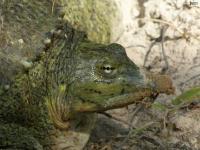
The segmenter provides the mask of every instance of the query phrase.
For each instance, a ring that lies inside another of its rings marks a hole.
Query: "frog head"
[[[47,98],[48,110],[53,121],[60,127],[66,128],[66,123],[61,123],[66,121],[80,113],[97,112],[105,111],[111,109],[118,108],[132,104],[141,102],[145,97],[149,97],[156,93],[166,92],[166,89],[171,89],[171,80],[167,78],[162,78],[158,77],[153,79],[152,75],[148,76],[133,62],[127,57],[125,50],[121,45],[115,43],[107,45],[94,43],[90,41],[82,41],[78,43],[76,47],[70,46],[61,41],[56,49],[52,49],[54,52],[49,62],[48,79],[49,87],[50,87]]]
[[[76,71],[74,75],[70,93],[73,95],[73,106],[76,111],[86,112],[91,111],[102,111],[106,110],[120,107],[125,106],[129,104],[134,103],[138,100],[137,98],[139,94],[143,94],[142,98],[143,97],[152,95],[155,85],[147,79],[145,75],[136,64],[129,59],[126,54],[125,49],[120,45],[115,43],[108,45],[104,45],[84,42],[79,45],[77,49],[76,64]]]

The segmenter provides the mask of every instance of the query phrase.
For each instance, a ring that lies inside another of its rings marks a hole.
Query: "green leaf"
[[[152,104],[152,108],[155,109],[162,110],[160,111],[165,111],[167,108],[168,107],[163,104],[159,102],[155,102]]]
[[[172,104],[175,105],[179,105],[185,103],[183,104],[188,103],[189,103],[193,101],[197,101],[196,100],[200,101],[200,87],[196,87],[194,88],[193,88],[185,92],[179,96],[172,100]]]

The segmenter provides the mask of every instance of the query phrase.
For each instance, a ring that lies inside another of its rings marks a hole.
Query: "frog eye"
[[[105,72],[103,73],[109,74],[113,72],[113,70],[114,70],[116,69],[109,64],[105,64],[107,65],[104,65],[100,68]]]

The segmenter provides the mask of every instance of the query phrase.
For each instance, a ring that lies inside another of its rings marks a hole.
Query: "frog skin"
[[[0,149],[35,149],[39,150],[44,149],[68,149],[77,150],[82,149],[87,142],[91,131],[96,121],[96,112],[104,111],[129,105],[130,104],[142,102],[145,97],[149,97],[155,93],[171,93],[172,89],[171,81],[167,76],[153,75],[146,75],[140,72],[140,69],[132,62],[127,57],[123,47],[118,44],[103,45],[89,41],[84,33],[73,29],[70,25],[58,25],[55,30],[47,34],[49,37],[44,48],[40,41],[44,38],[42,34],[52,30],[57,22],[57,16],[52,13],[52,4],[47,0],[40,1],[38,0],[6,0],[0,1],[0,13],[2,18],[0,34]],[[25,54],[31,54],[31,61],[21,60]],[[19,57],[18,53],[23,56]]]
[[[100,112],[129,105],[135,103],[140,103],[146,97],[150,97],[156,93],[171,93],[173,90],[171,80],[165,76],[156,76],[157,78],[143,74],[139,68],[126,56],[125,49],[120,45],[115,43],[107,45],[100,44],[89,41],[84,33],[73,29],[70,25],[59,25],[49,38],[51,42],[46,45],[42,54],[33,64],[31,68],[20,71],[16,76],[9,89],[1,89],[0,102],[0,149],[81,149],[87,141],[91,130],[95,121],[95,112]],[[72,147],[76,144],[72,142],[75,137],[80,141],[85,139],[85,143],[83,142],[81,147]]]

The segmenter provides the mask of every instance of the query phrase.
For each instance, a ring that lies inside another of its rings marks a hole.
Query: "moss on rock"
[[[88,38],[93,41],[103,43],[109,43],[110,41],[112,24],[117,15],[117,7],[116,3],[112,0],[100,0],[102,1],[96,0],[61,0],[61,5],[65,6],[63,7],[64,19],[72,24],[77,29],[86,31],[88,35]]]

